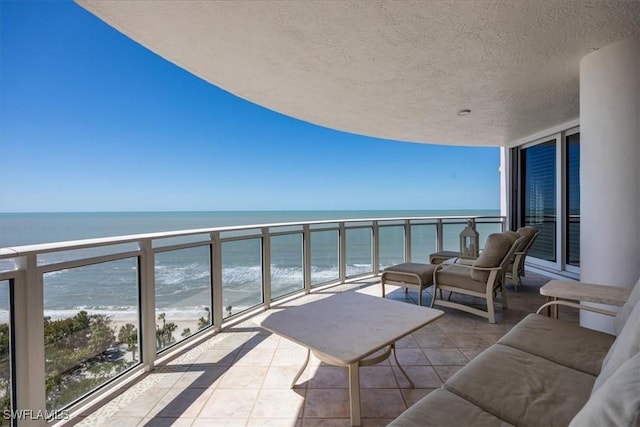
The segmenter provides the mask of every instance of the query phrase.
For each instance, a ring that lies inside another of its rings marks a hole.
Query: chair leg
[[[507,297],[506,286],[505,285],[501,285],[501,300],[503,310],[508,308],[508,302]]]
[[[438,289],[436,289],[436,285],[434,283],[434,289],[433,287],[431,302],[429,306],[430,307],[432,308],[434,305]],[[441,294],[441,289],[440,292]]]
[[[487,303],[488,317],[489,323],[494,324],[496,323],[495,316],[493,298],[489,298],[487,299]]]

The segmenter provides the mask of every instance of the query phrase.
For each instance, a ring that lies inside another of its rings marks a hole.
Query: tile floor
[[[259,315],[220,333],[149,374],[98,410],[79,419],[81,426],[239,426],[346,426],[350,424],[349,413],[347,369],[326,365],[313,358],[294,388],[288,386],[305,359],[306,349],[257,327]],[[495,342],[517,322],[542,304],[545,299],[539,295],[539,287],[548,281],[547,277],[528,273],[524,280],[525,286],[518,292],[509,291],[509,310],[497,310],[497,324],[491,325],[484,319],[454,310],[445,309],[446,315],[398,342],[397,357],[416,386],[412,389],[391,358],[374,366],[360,368],[362,426],[384,426],[415,402],[436,388],[483,350]],[[324,290],[330,293],[356,290],[380,296],[379,280],[371,279]],[[389,293],[388,297],[414,304],[417,300],[417,292],[406,293],[399,288]],[[576,313],[561,313],[562,317],[577,319]],[[426,306],[430,301],[426,290],[423,301]]]

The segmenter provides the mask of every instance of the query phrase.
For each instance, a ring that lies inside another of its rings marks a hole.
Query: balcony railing
[[[429,252],[459,249],[459,233],[465,227],[468,217],[413,217],[337,220],[226,227],[154,233],[6,248],[0,249],[0,400],[4,424],[37,425],[65,417],[67,412],[93,399],[106,396],[119,383],[154,368],[163,357],[218,331],[232,321],[270,307],[277,300],[354,279],[378,275],[386,266],[406,261],[427,262]],[[504,216],[474,217],[481,237],[504,230]]]

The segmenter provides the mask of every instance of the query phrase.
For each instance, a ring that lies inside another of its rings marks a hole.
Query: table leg
[[[391,351],[393,352],[394,358],[396,362],[397,367],[398,367],[408,381],[411,387],[411,388],[415,388],[414,384],[408,376],[407,374],[399,363],[399,362],[396,355],[395,343],[391,345]]]
[[[557,304],[552,307],[551,305],[547,306],[547,316],[556,319],[560,318],[559,317],[559,307]],[[546,301],[547,303],[558,300],[558,298],[556,297],[546,296]]]
[[[312,352],[308,349],[307,348],[307,353],[305,361],[303,365],[298,372],[294,378],[291,384],[290,388],[293,389],[297,381],[300,377],[307,366],[310,358],[310,353]]]
[[[361,426],[360,392],[359,375],[359,362],[349,364],[349,384],[350,406],[351,426]]]

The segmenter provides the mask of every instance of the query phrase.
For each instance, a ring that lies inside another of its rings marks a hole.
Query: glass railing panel
[[[9,280],[0,281],[0,414],[10,414],[13,407],[12,405],[11,352],[10,344],[11,340],[10,310],[9,297]],[[9,425],[8,420],[4,417],[0,417],[0,425]]]
[[[58,410],[71,403],[139,362],[140,358],[138,280],[137,258],[126,259],[47,273],[43,274],[44,292],[44,321],[46,400],[47,410]]]
[[[339,232],[336,230],[328,231],[312,231],[310,239],[311,241],[311,282],[312,286],[340,279],[339,278]]]
[[[291,225],[293,226],[288,226],[270,227],[268,231],[272,234],[284,233],[297,232],[301,232],[303,228],[302,225]]]
[[[188,337],[211,324],[211,300],[210,245],[158,253],[155,257],[155,295],[156,317],[156,349],[160,350]]]
[[[225,239],[243,238],[248,239],[253,237],[257,238],[262,236],[262,230],[258,228],[252,228],[248,229],[234,230],[224,231],[220,232],[220,238],[224,240]]]
[[[322,223],[320,224],[310,224],[310,230],[314,231],[317,230],[321,230],[338,229],[340,224],[336,223]]]
[[[301,233],[287,235],[271,236],[270,240],[271,254],[271,297],[274,299],[304,288],[303,265],[303,241]]]
[[[411,262],[420,263],[429,263],[429,254],[433,253],[437,251],[437,229],[435,224],[421,225],[411,225]]]
[[[60,262],[71,261],[114,254],[136,251],[138,250],[138,246],[136,242],[131,242],[127,243],[122,243],[104,246],[67,250],[43,253],[37,256],[38,265],[45,265],[54,264]]]
[[[153,240],[153,247],[158,248],[176,245],[181,245],[185,244],[198,243],[198,242],[205,243],[210,241],[210,233],[205,233],[203,234],[199,234],[183,236],[172,237],[162,238],[158,238]]]
[[[395,225],[393,226],[385,226],[379,228],[379,267],[383,269],[390,266],[404,262],[404,226],[400,225]]]
[[[372,251],[372,228],[368,228],[346,229],[346,276],[352,276],[369,273],[373,272]]]
[[[16,268],[15,261],[12,259],[0,259],[0,272],[12,271],[17,269]]]
[[[264,302],[261,253],[261,238],[232,241],[222,243],[222,278],[224,318],[246,310]]]
[[[502,232],[502,223],[476,223],[476,230],[479,235],[479,248],[482,249],[484,248],[487,238],[490,234]],[[458,244],[458,251],[459,249],[459,242]]]
[[[443,250],[448,251],[460,251],[460,233],[463,231],[467,224],[466,221],[462,221],[459,223],[455,223],[443,224]]]

